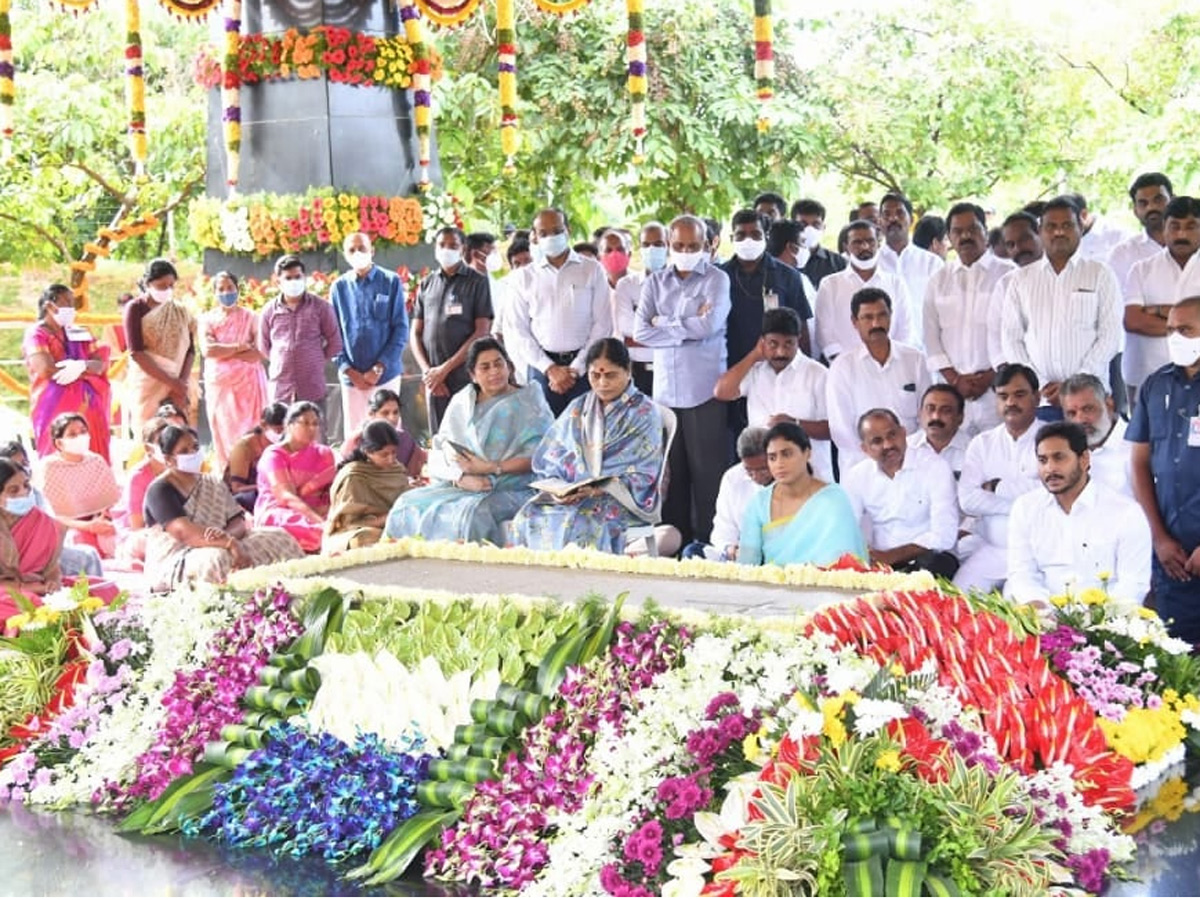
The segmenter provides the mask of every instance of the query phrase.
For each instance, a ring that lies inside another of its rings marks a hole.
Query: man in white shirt
[[[717,561],[736,561],[742,522],[746,507],[754,493],[761,487],[771,484],[772,478],[766,459],[766,437],[769,429],[750,425],[739,436],[736,447],[739,462],[730,467],[722,477],[716,503],[716,510],[709,543],[693,542],[683,549],[682,558],[701,557]]]
[[[977,204],[959,203],[952,206],[947,215],[948,235],[957,256],[931,277],[924,297],[924,321],[925,347],[932,373],[955,387],[967,402],[966,429],[971,435],[998,425],[999,418],[991,385],[995,372],[992,364],[1000,355],[1000,330],[1003,308],[1003,296],[996,293],[997,284],[1006,273],[1016,269],[1015,264],[985,253],[987,245],[986,214]]]
[[[827,378],[827,409],[831,436],[838,449],[840,471],[845,472],[864,457],[858,430],[858,418],[868,410],[878,407],[888,408],[895,413],[907,432],[917,429],[919,401],[931,380],[924,355],[914,348],[891,340],[889,333],[892,304],[887,292],[869,286],[858,291],[851,300],[851,314],[859,339],[859,347],[838,356],[831,365]]]
[[[1011,516],[1005,595],[1020,603],[1048,600],[1052,596],[1098,587],[1107,590],[1112,597],[1140,607],[1150,586],[1153,549],[1150,529],[1142,509],[1132,498],[1111,490],[1089,475],[1090,462],[1086,436],[1078,425],[1064,422],[1042,426],[1035,438],[1039,477],[1046,490],[1032,491],[1014,501]]]
[[[908,448],[904,426],[890,409],[867,410],[858,421],[863,450],[868,457],[855,465],[843,478],[842,484],[863,527],[872,563],[882,563],[901,571],[927,570],[939,577],[952,578],[958,568],[958,561],[952,552],[957,539],[959,515],[953,474],[944,459],[927,447]]]
[[[1040,236],[1038,219],[1032,214],[1023,210],[1006,217],[1001,229],[1007,257],[1012,262],[1019,268],[1024,268],[1044,258],[1044,248]]]
[[[1082,258],[1102,262],[1106,261],[1115,247],[1130,236],[1128,231],[1114,224],[1098,213],[1094,213],[1089,209],[1086,197],[1079,192],[1064,195],[1066,199],[1070,200],[1078,211],[1081,225],[1081,237],[1079,249]]]
[[[1106,260],[1116,275],[1124,297],[1129,297],[1128,279],[1134,264],[1157,254],[1164,245],[1165,211],[1173,196],[1172,184],[1167,175],[1157,172],[1139,174],[1129,189],[1132,211],[1142,226],[1142,230],[1125,239],[1115,246]]]
[[[928,447],[944,459],[950,467],[956,479],[960,476],[965,460],[966,451],[971,439],[963,428],[965,400],[953,385],[942,383],[935,383],[926,389],[921,399],[919,418],[920,429],[907,435],[909,448]]]
[[[633,338],[636,311],[645,276],[664,269],[667,257],[666,228],[660,223],[653,221],[645,224],[641,231],[639,243],[644,271],[629,270],[616,284],[612,292],[613,316],[616,336],[624,340],[633,362],[633,380],[638,389],[650,396],[653,392],[653,350],[637,343]]]
[[[1200,199],[1180,195],[1167,204],[1163,236],[1165,245],[1151,256],[1134,264],[1129,275],[1124,301],[1124,324],[1127,334],[1123,370],[1132,401],[1136,399],[1138,387],[1153,373],[1169,362],[1166,335],[1166,321],[1169,310],[1176,301],[1184,270],[1200,249]]]
[[[794,310],[785,307],[767,310],[763,317],[762,335],[755,348],[720,377],[714,389],[714,396],[723,402],[746,397],[749,425],[771,427],[782,420],[801,425],[814,445],[811,461],[816,477],[826,481],[833,481],[829,424],[826,403],[827,369],[799,352],[799,336],[803,325]]]
[[[958,487],[959,505],[964,515],[975,517],[973,551],[963,561],[954,581],[961,590],[991,591],[1004,580],[1007,568],[1008,519],[1014,499],[1039,486],[1034,448],[1036,413],[1038,406],[1038,379],[1032,368],[1019,364],[1006,364],[998,368],[994,387],[1003,423],[974,437],[969,445]]]
[[[900,193],[887,193],[882,199],[880,205],[880,222],[884,233],[885,245],[880,252],[879,266],[883,271],[898,275],[904,283],[911,302],[909,338],[903,340],[922,350],[924,340],[922,303],[928,283],[934,274],[943,268],[943,260],[935,254],[912,243],[913,210],[910,201]]]
[[[1040,230],[1046,250],[1046,258],[1014,273],[1008,281],[1003,317],[1002,347],[1004,360],[1033,368],[1042,384],[1041,395],[1047,419],[1061,418],[1058,395],[1060,382],[1074,373],[1089,372],[1108,384],[1110,362],[1120,349],[1122,305],[1115,276],[1106,264],[1083,258],[1078,252],[1081,231],[1079,212],[1067,197],[1058,197],[1048,202],[1042,216]]]
[[[878,266],[880,254],[876,226],[866,220],[855,220],[847,229],[849,268],[823,278],[817,292],[814,315],[816,342],[813,353],[831,361],[838,355],[858,347],[859,341],[850,310],[852,297],[862,288],[875,288],[887,294],[892,303],[891,336],[898,341],[910,343],[910,303],[907,290],[899,276],[881,271]]]
[[[1088,443],[1091,479],[1133,499],[1132,478],[1131,445],[1124,439],[1126,424],[1116,413],[1114,398],[1105,392],[1103,384],[1093,375],[1082,373],[1064,380],[1060,393],[1065,420],[1077,424],[1084,430]]]

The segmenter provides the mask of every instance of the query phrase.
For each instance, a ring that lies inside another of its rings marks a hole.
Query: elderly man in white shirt
[[[726,470],[721,480],[716,503],[716,511],[708,544],[696,541],[684,548],[682,555],[684,559],[701,557],[717,561],[735,561],[740,543],[741,525],[749,501],[759,488],[773,483],[766,457],[766,439],[769,428],[751,425],[742,431],[735,445],[739,461]]]
[[[1040,226],[1046,257],[1010,275],[1003,315],[1002,349],[1004,361],[1023,364],[1035,370],[1042,385],[1042,404],[1058,408],[1060,381],[1079,372],[1091,372],[1108,385],[1110,363],[1119,351],[1122,337],[1120,291],[1115,277],[1106,264],[1083,258],[1079,253],[1080,223],[1078,210],[1067,197],[1059,197],[1047,202]],[[1060,410],[1047,411],[1046,418],[1061,418]]]
[[[1126,424],[1116,413],[1114,400],[1105,390],[1103,384],[1094,376],[1084,373],[1064,380],[1060,393],[1065,420],[1077,424],[1084,430],[1088,443],[1091,479],[1133,499],[1132,478],[1132,445],[1124,440]]]
[[[965,557],[953,582],[962,590],[992,591],[1005,579],[1007,567],[1008,518],[1015,498],[1039,487],[1034,443],[1038,393],[1038,377],[1029,367],[1018,364],[1005,364],[998,369],[994,387],[1003,420],[1002,424],[973,438],[969,446],[958,486],[959,504],[964,515],[975,517],[970,555]]]
[[[862,415],[858,423],[863,449],[868,457],[857,464],[843,477],[842,484],[862,525],[873,563],[882,563],[901,571],[927,570],[940,577],[953,578],[959,562],[952,552],[956,543],[960,518],[953,474],[949,466],[937,453],[926,447],[908,448],[904,426],[890,409],[872,409]]]
[[[950,467],[956,479],[960,476],[970,441],[970,437],[963,428],[965,400],[954,386],[944,383],[935,383],[926,389],[921,399],[919,418],[919,430],[908,434],[907,441],[910,448],[927,447],[944,459]]]
[[[771,427],[782,420],[801,425],[812,442],[813,451],[811,461],[816,477],[826,481],[833,481],[832,460],[826,396],[827,369],[799,351],[799,337],[803,324],[794,310],[784,307],[766,310],[763,319],[762,336],[754,349],[719,378],[713,394],[718,400],[731,401],[741,397],[747,398],[748,421],[753,426]]]
[[[883,271],[898,275],[904,283],[911,303],[910,316],[910,333],[905,342],[924,350],[923,303],[929,280],[944,267],[944,260],[936,254],[912,243],[913,211],[910,201],[900,193],[888,193],[881,199],[879,217],[885,243],[880,252],[879,266]]]
[[[1077,424],[1063,422],[1044,425],[1037,433],[1035,446],[1040,480],[1046,490],[1031,491],[1015,501],[1010,518],[1006,596],[1020,603],[1046,601],[1052,596],[1098,588],[1105,589],[1114,598],[1139,607],[1150,588],[1153,547],[1150,529],[1141,507],[1129,497],[1111,490],[1089,475],[1090,462],[1086,436]]]
[[[1166,335],[1166,323],[1168,312],[1178,299],[1185,272],[1200,249],[1200,199],[1187,196],[1173,198],[1167,206],[1163,233],[1165,245],[1151,256],[1134,264],[1128,277],[1124,300],[1124,326],[1127,333],[1123,370],[1132,401],[1136,400],[1137,390],[1150,375],[1169,362]]]
[[[653,349],[638,344],[633,337],[636,318],[636,309],[640,301],[642,287],[646,275],[665,269],[667,257],[667,237],[665,225],[653,221],[645,224],[640,233],[639,244],[644,272],[631,270],[618,281],[612,290],[613,318],[616,336],[624,340],[628,348],[633,365],[633,379],[639,390],[648,395],[653,395]]]
[[[847,227],[848,268],[823,278],[817,292],[814,312],[815,336],[814,358],[818,354],[831,361],[841,353],[855,349],[859,343],[851,312],[851,300],[856,293],[865,288],[877,288],[892,298],[891,335],[895,340],[911,344],[911,305],[907,289],[899,276],[879,269],[880,254],[876,226],[866,220],[856,220]]]
[[[511,314],[504,327],[512,330],[520,348],[519,355],[529,363],[529,377],[541,385],[552,412],[558,417],[571,400],[589,391],[585,362],[587,349],[596,341],[612,334],[612,307],[607,275],[598,261],[576,254],[570,247],[567,218],[560,209],[544,209],[534,219],[533,240],[541,252],[541,258],[515,273]]]
[[[1015,263],[985,253],[987,245],[986,215],[980,206],[968,203],[957,203],[947,214],[948,236],[958,255],[931,277],[924,298],[924,344],[932,374],[957,388],[967,402],[965,427],[971,435],[995,426],[999,420],[991,384],[994,374],[993,363],[1001,357],[1000,330],[1004,296],[997,293],[997,284],[1005,274],[1016,269]]]
[[[868,410],[878,407],[888,408],[896,414],[907,432],[917,430],[919,402],[931,380],[925,357],[919,350],[892,340],[889,335],[892,305],[890,297],[879,288],[862,288],[851,300],[851,313],[859,341],[858,347],[840,355],[831,365],[827,378],[827,409],[831,436],[838,449],[840,470],[844,472],[864,458],[858,427],[859,417]]]

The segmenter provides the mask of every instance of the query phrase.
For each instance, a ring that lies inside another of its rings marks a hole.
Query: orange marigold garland
[[[147,149],[145,103],[145,89],[142,47],[140,31],[140,13],[139,0],[126,0],[126,23],[127,39],[125,55],[126,61],[126,94],[129,111],[128,130],[131,156],[133,160],[136,176],[144,176],[146,167]]]
[[[773,96],[774,70],[773,43],[773,33],[770,0],[754,0],[755,17],[754,22],[755,64],[754,71],[757,95],[761,105],[757,123],[758,130],[765,133],[770,127],[767,104]]]
[[[183,19],[203,19],[220,4],[220,0],[159,0],[160,4],[177,17]]]
[[[11,36],[11,21],[10,16],[11,0],[0,0],[0,159],[7,159],[11,156],[14,128],[15,74]]]
[[[542,11],[558,15],[565,15],[569,13],[577,11],[588,4],[589,0],[534,0],[535,5]]]
[[[226,152],[227,182],[231,193],[236,193],[240,166],[241,118],[240,97],[240,79],[238,64],[241,40],[240,31],[241,26],[242,0],[226,0],[226,11],[223,24],[225,41],[221,62],[222,118]]]
[[[639,163],[643,160],[644,146],[644,137],[646,133],[646,115],[645,104],[647,92],[646,51],[644,24],[644,0],[627,0],[628,29],[627,34],[627,87],[631,102],[631,127],[635,142],[634,163]]]
[[[481,0],[465,0],[455,3],[443,3],[436,0],[414,0],[424,17],[437,26],[454,28],[461,25],[472,16],[480,4]]]
[[[429,186],[429,169],[431,150],[432,105],[431,100],[431,67],[429,49],[424,40],[419,11],[414,0],[402,0],[401,13],[406,39],[413,51],[413,78],[412,82],[414,113],[418,143],[419,171],[419,187]]]
[[[518,135],[517,130],[519,122],[516,111],[517,94],[516,75],[515,0],[497,0],[498,81],[501,110],[501,148],[505,158],[505,173],[512,173],[515,169],[514,158],[518,148]]]

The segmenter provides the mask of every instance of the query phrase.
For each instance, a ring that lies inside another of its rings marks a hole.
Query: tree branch
[[[73,161],[66,161],[61,164],[65,167],[74,168],[84,173],[95,182],[114,199],[120,202],[124,202],[128,192],[117,187],[110,182],[106,178],[84,163]]]
[[[161,218],[181,205],[188,200],[195,189],[203,180],[205,176],[205,172],[202,168],[197,174],[182,186],[178,194],[160,209],[153,213],[156,218]]]
[[[55,235],[45,228],[34,223],[0,211],[0,218],[11,222],[21,227],[32,230],[53,246],[64,261],[70,260],[71,256],[70,248],[61,238]]]
[[[1123,101],[1134,110],[1148,117],[1152,115],[1150,111],[1138,103],[1127,94],[1124,87],[1118,88],[1114,83],[1095,63],[1090,60],[1083,64],[1077,64],[1060,52],[1057,52],[1057,56],[1071,69],[1084,69],[1092,72],[1111,90]],[[1126,73],[1126,86],[1128,83],[1128,67]]]

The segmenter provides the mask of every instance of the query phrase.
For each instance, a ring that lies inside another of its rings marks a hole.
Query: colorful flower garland
[[[126,63],[126,95],[129,108],[129,119],[128,130],[131,156],[135,166],[135,176],[145,176],[147,152],[144,79],[139,0],[126,0],[126,21],[127,41],[125,53]]]
[[[497,0],[498,81],[501,110],[501,148],[505,158],[505,174],[515,173],[514,158],[519,145],[517,130],[519,122],[516,111],[517,94],[516,69],[515,0]]]
[[[646,133],[646,120],[645,103],[647,92],[646,64],[647,60],[644,27],[644,0],[627,0],[628,29],[627,34],[627,61],[628,69],[627,86],[631,101],[631,128],[635,141],[634,161],[636,165],[644,160],[644,137]]]
[[[0,0],[0,159],[7,159],[11,156],[14,121],[15,87],[10,12],[12,0]]]
[[[586,5],[590,0],[534,0],[535,5],[544,12],[562,16],[579,10]]]
[[[451,28],[459,26],[472,16],[480,4],[480,0],[463,0],[457,3],[449,4],[440,3],[435,0],[414,0],[423,15],[436,25]]]
[[[412,79],[414,114],[418,141],[419,173],[418,185],[423,188],[429,185],[429,168],[431,152],[431,124],[432,116],[431,93],[431,71],[430,50],[424,39],[419,13],[414,0],[402,0],[400,14],[404,25],[405,37],[412,53]]]
[[[164,7],[173,14],[182,19],[203,19],[214,9],[218,6],[220,0],[194,0],[194,2],[187,2],[187,0],[158,0]]]
[[[761,104],[757,124],[758,131],[764,132],[770,129],[770,120],[767,113],[767,104],[774,95],[773,86],[774,78],[773,33],[770,0],[754,0],[755,17],[754,22],[755,62],[754,70],[757,94]]]
[[[240,82],[238,64],[241,42],[240,30],[241,26],[242,5],[241,0],[226,0],[226,11],[224,22],[225,45],[222,63],[218,73],[221,79],[223,113],[222,117],[226,151],[227,181],[231,193],[235,193],[239,177],[241,133]]]

